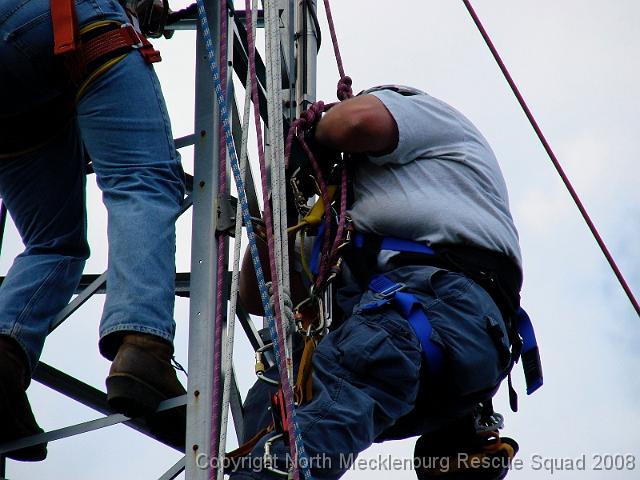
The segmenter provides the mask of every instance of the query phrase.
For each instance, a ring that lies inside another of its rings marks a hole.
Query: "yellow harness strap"
[[[288,233],[291,234],[296,233],[303,228],[310,226],[315,226],[319,225],[325,212],[323,196],[319,196],[319,198],[307,214],[298,224],[288,228]],[[337,189],[337,185],[329,185],[327,188],[327,195],[330,202],[333,198]]]

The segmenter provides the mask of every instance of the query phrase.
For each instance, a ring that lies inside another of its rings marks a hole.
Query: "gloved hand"
[[[168,16],[170,12],[169,7],[168,0],[121,0],[120,2],[125,8],[129,16],[133,16],[137,21],[141,33],[147,37],[158,38],[163,35]]]
[[[329,109],[333,105],[326,105],[321,101],[313,103],[306,111],[302,112],[299,119],[299,127],[303,132],[302,139],[317,161],[325,175],[341,160],[340,152],[326,147],[318,142],[315,136],[315,130],[318,123],[321,119],[323,113]]]
[[[315,137],[315,128],[324,113],[331,105],[325,105],[321,100],[314,103],[306,110],[292,124],[288,135],[287,144],[289,149],[287,168],[288,183],[294,182],[296,193],[306,198],[319,194],[318,172],[325,180],[334,165],[340,161],[340,152],[326,148],[318,143]],[[315,160],[316,167],[311,160],[310,153]]]

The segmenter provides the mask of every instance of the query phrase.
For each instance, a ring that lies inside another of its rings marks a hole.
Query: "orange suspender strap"
[[[50,5],[54,42],[54,55],[60,55],[73,52],[78,48],[79,40],[79,35],[75,7],[75,0],[50,0]]]
[[[86,50],[83,54],[88,57],[83,60],[88,63],[115,50],[125,47],[131,47],[135,49],[139,49],[141,54],[147,63],[153,63],[161,61],[160,54],[143,35],[136,32],[132,25],[126,23],[121,30],[116,29],[102,35],[93,41],[89,41]],[[80,36],[75,7],[75,0],[50,0],[50,5],[54,42],[54,55],[61,55],[74,52],[79,48]]]

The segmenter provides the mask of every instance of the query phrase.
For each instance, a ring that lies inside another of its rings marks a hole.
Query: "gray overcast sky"
[[[640,376],[640,321],[627,301],[468,16],[461,1],[439,0],[380,2],[347,0],[331,2],[345,68],[357,90],[381,83],[403,83],[415,86],[447,101],[466,114],[486,136],[500,160],[510,190],[513,213],[521,237],[525,270],[523,302],[536,323],[545,372],[545,386],[532,397],[520,396],[520,413],[511,414],[503,388],[496,401],[496,408],[507,416],[505,434],[519,440],[523,467],[508,478],[631,479],[640,476]],[[639,223],[637,116],[640,109],[640,30],[640,4],[634,1],[475,0],[475,6],[531,108],[634,290],[640,293],[640,260],[636,252]],[[51,444],[48,461],[36,465],[8,463],[10,479],[154,479],[177,460],[178,455],[121,427]],[[109,363],[99,357],[96,346],[101,300],[97,298],[49,338],[42,359],[102,388]],[[193,35],[179,31],[171,42],[158,42],[165,60],[157,67],[169,106],[176,137],[193,132]],[[97,416],[92,412],[36,384],[29,391],[38,418],[47,430]],[[88,194],[92,256],[86,271],[101,272],[106,264],[104,244],[105,216],[92,178]],[[318,99],[334,102],[337,71],[326,28],[318,66]],[[536,457],[574,458],[585,454],[587,471],[550,472],[537,469]],[[595,471],[597,455],[628,454],[635,456],[635,470]],[[405,459],[412,454],[413,440],[376,445],[362,455],[366,459],[389,454]],[[188,305],[179,299],[176,310],[178,358],[186,365]],[[245,343],[239,340],[236,361],[243,390],[253,382],[251,353]],[[189,216],[179,221],[178,271],[189,270]],[[349,471],[345,479],[416,478],[411,470]],[[3,274],[21,247],[12,232],[3,251],[0,267]],[[192,171],[190,152],[184,151],[186,169]],[[520,367],[515,368],[515,384],[522,386]],[[176,10],[189,2],[171,2]]]

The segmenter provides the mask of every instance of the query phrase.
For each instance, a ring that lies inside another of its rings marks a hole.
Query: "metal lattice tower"
[[[196,30],[195,101],[194,133],[175,140],[177,149],[194,145],[194,173],[187,178],[188,194],[183,203],[183,212],[192,207],[191,244],[191,272],[176,273],[176,296],[189,297],[189,351],[187,396],[165,401],[160,405],[159,410],[187,404],[186,455],[161,476],[161,480],[174,479],[184,471],[186,480],[209,480],[209,468],[199,468],[196,462],[198,455],[215,456],[210,450],[213,383],[214,316],[216,309],[216,286],[218,241],[223,242],[228,256],[228,236],[218,235],[231,230],[235,221],[235,199],[229,195],[218,195],[220,129],[219,112],[201,30],[197,19],[193,17],[179,21],[168,28],[176,30]],[[267,128],[266,97],[270,93],[283,101],[285,128],[315,97],[317,37],[309,11],[316,11],[316,0],[277,0],[280,17],[280,41],[282,57],[282,91],[266,92],[265,67],[258,53],[256,62],[261,116]],[[122,423],[146,435],[153,436],[143,419],[130,419],[113,411],[107,403],[105,393],[41,361],[34,373],[34,380],[103,414],[101,418],[0,445],[0,480],[6,476],[6,461],[3,453],[30,445],[54,441]],[[242,134],[233,86],[233,74],[243,85],[249,72],[248,47],[244,10],[235,10],[230,1],[227,8],[228,22],[227,37],[229,69],[227,75],[227,93],[235,141],[238,145]],[[106,274],[84,274],[74,298],[57,316],[53,329],[58,327],[95,295],[105,293]],[[265,345],[249,315],[238,305],[237,316],[252,347],[256,349]],[[231,409],[236,433],[240,437],[243,427],[242,399],[234,377],[231,392]],[[213,39],[220,38],[220,0],[204,0]],[[248,168],[245,187],[252,214],[259,216],[260,211],[251,172]],[[5,231],[6,209],[0,209],[0,232]],[[228,295],[230,275],[225,275],[225,291]],[[220,48],[218,43],[215,47],[216,58],[220,60]],[[229,262],[225,257],[225,271]]]

